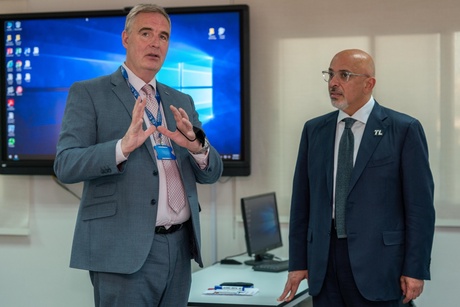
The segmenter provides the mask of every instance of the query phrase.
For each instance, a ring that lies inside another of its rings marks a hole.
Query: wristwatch
[[[199,140],[198,141],[203,145],[201,146],[205,146],[205,143],[206,135],[203,130],[197,127],[193,126],[193,130],[195,134],[195,140]],[[190,141],[194,141],[194,140],[190,140]],[[209,147],[209,144],[208,145]]]
[[[203,147],[197,152],[192,152],[192,154],[203,154],[207,152],[210,146],[210,144],[207,138],[205,136]]]

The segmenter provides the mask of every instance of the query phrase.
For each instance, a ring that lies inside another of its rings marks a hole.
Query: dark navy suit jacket
[[[346,219],[349,253],[353,274],[361,294],[368,300],[393,300],[401,298],[400,275],[426,280],[430,278],[430,259],[434,230],[435,213],[433,203],[434,184],[429,165],[427,143],[422,126],[416,119],[381,106],[376,102],[368,120],[357,155],[351,179],[350,188],[346,206]],[[309,292],[313,296],[320,292],[325,276],[328,259],[331,225],[334,161],[334,147],[338,110],[311,120],[305,124],[301,138],[293,184],[290,224],[289,245],[290,270],[309,270]]]

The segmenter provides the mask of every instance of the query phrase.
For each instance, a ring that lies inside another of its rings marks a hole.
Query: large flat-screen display
[[[69,88],[75,81],[88,79],[112,73],[118,69],[125,59],[125,50],[120,39],[129,7],[122,10],[18,14],[0,15],[1,24],[0,87],[1,112],[0,119],[0,174],[53,174],[52,166]],[[246,176],[250,174],[249,103],[249,8],[244,5],[167,8],[172,24],[170,46],[164,66],[157,75],[157,80],[190,95],[194,98],[200,120],[209,140],[221,155],[224,162],[224,176]]]
[[[262,263],[266,260],[271,261],[275,256],[266,252],[282,246],[283,246],[281,234],[278,210],[276,196],[275,192],[268,193],[241,198],[241,207],[247,250],[249,256],[253,256],[253,259],[245,261],[246,264],[251,265]]]

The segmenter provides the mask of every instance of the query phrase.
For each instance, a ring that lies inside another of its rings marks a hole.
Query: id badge
[[[172,148],[168,146],[164,145],[155,145],[154,148],[157,153],[157,159],[160,160],[176,160],[176,158],[174,154],[172,152]]]

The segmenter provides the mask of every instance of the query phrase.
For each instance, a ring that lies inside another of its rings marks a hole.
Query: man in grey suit
[[[76,83],[70,88],[58,144],[54,168],[57,177],[64,183],[85,182],[76,224],[71,257],[71,267],[89,271],[94,290],[95,305],[111,307],[142,306],[186,306],[191,284],[191,257],[201,266],[200,242],[199,204],[196,183],[213,184],[220,178],[223,168],[219,154],[209,143],[203,131],[191,97],[156,81],[156,73],[161,69],[168,49],[171,25],[168,14],[158,5],[144,4],[133,7],[127,17],[122,39],[126,52],[126,60],[120,68],[110,75]]]
[[[334,56],[327,71],[323,72],[332,104],[339,110],[305,122],[301,139],[293,184],[289,240],[289,275],[285,288],[279,299],[288,301],[293,298],[301,281],[307,278],[314,307],[398,307],[401,296],[405,304],[418,297],[423,292],[424,280],[430,279],[430,261],[434,230],[435,213],[433,203],[434,185],[428,158],[428,147],[423,129],[419,121],[412,117],[381,106],[373,99],[372,92],[376,82],[374,62],[370,55],[363,51],[353,49],[340,52]],[[349,157],[351,172],[342,172],[341,158],[342,135],[347,135],[352,153]],[[343,203],[344,212],[338,210]]]

